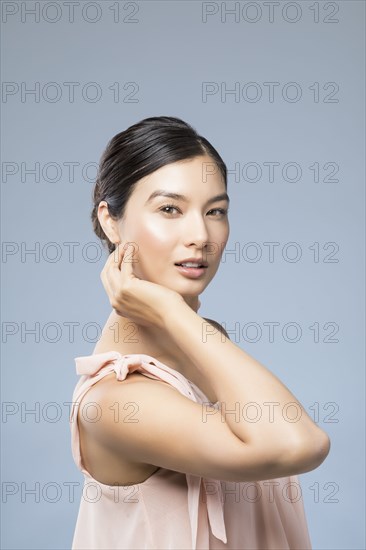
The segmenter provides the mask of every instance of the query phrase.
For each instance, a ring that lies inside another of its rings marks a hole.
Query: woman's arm
[[[206,379],[221,404],[222,422],[215,416],[208,436],[213,442],[226,448],[224,434],[218,435],[217,422],[234,436],[226,439],[240,444],[236,456],[243,465],[243,476],[247,468],[254,469],[254,476],[277,471],[277,476],[284,476],[286,471],[301,472],[312,470],[320,465],[329,453],[330,443],[329,436],[314,423],[294,396],[280,380],[261,364],[233,343],[190,308],[178,293],[160,285],[139,279],[134,275],[132,265],[124,256],[125,247],[120,245],[117,250],[117,257],[110,255],[102,272],[101,277],[113,308],[119,313],[142,325],[155,325],[165,332],[191,360],[184,373],[188,378],[195,379],[189,373],[189,369]],[[167,448],[172,447],[177,459],[181,461],[183,450],[179,444],[180,432],[187,419],[183,417],[180,424],[178,410],[173,422],[157,409],[154,418],[147,409],[143,415],[144,420],[134,426],[139,428],[129,432],[127,439],[135,448],[131,452],[130,459],[151,464],[162,464]],[[199,414],[195,405],[191,403],[185,405],[192,420],[187,431],[197,433],[196,444],[201,447],[205,445],[197,425]],[[107,425],[113,428],[108,437],[126,442],[127,423],[113,425],[107,421]],[[257,461],[264,463],[263,468],[255,472]],[[131,393],[134,389],[126,385],[122,391]],[[150,461],[148,455],[142,455],[151,452],[155,458]],[[156,437],[162,426],[161,441]],[[198,454],[193,446],[189,453]],[[107,433],[104,426],[100,434]],[[149,433],[154,435],[150,442]],[[133,397],[138,399],[138,392]]]
[[[213,327],[217,329],[228,338],[229,338],[229,336],[225,329],[216,321],[206,318],[204,318],[204,320],[211,324]]]
[[[232,432],[243,442],[256,448],[262,448],[272,459],[281,461],[290,456],[300,466],[315,468],[323,462],[330,450],[330,441],[328,435],[314,423],[296,398],[276,376],[252,357],[225,337],[221,332],[213,330],[208,321],[203,319],[182,300],[173,310],[169,308],[165,313],[165,329],[171,338],[191,360],[194,367],[209,381],[221,405],[222,416]]]

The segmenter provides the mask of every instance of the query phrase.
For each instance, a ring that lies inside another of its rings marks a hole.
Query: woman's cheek
[[[158,272],[158,265],[162,266],[165,263],[171,260],[173,253],[171,241],[172,240],[166,227],[162,227],[162,224],[154,223],[140,228],[135,233],[134,240],[137,244],[137,251],[138,261],[135,265],[136,267],[135,271],[136,275],[143,278],[147,277],[150,279],[161,276]]]

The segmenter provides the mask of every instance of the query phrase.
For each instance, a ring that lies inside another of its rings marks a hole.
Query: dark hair
[[[162,116],[146,118],[115,135],[108,143],[100,159],[97,177],[93,192],[93,209],[91,215],[94,232],[102,242],[106,241],[110,254],[115,250],[116,245],[110,242],[100,225],[97,214],[100,201],[105,200],[108,205],[108,212],[113,219],[118,220],[123,216],[127,202],[133,191],[135,184],[142,178],[168,164],[203,155],[207,155],[211,157],[219,169],[227,189],[227,169],[224,162],[214,147],[191,126],[179,118]]]

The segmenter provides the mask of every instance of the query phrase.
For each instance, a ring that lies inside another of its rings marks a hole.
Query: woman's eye
[[[217,212],[216,216],[217,215],[227,215],[228,211],[227,209],[217,208],[215,209],[213,209],[209,212]]]
[[[173,205],[166,205],[162,207],[161,206],[160,210],[167,214],[173,213],[171,211],[172,210],[180,211],[178,209],[178,208]],[[169,209],[170,211],[168,211]]]
[[[172,211],[181,212],[176,206],[172,205],[163,205],[159,210],[166,214],[171,214],[175,213]],[[213,212],[216,213],[214,217],[227,215],[228,211],[227,209],[217,208],[216,209],[212,209],[207,213],[209,214]]]

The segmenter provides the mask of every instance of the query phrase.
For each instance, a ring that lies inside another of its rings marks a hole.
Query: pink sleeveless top
[[[180,373],[147,354],[121,355],[117,350],[75,358],[76,372],[81,376],[73,393],[73,406],[70,413],[72,452],[75,463],[84,475],[84,485],[72,545],[73,550],[97,549],[104,550],[120,549],[131,550],[154,549],[158,550],[219,549],[236,550],[243,549],[258,550],[277,549],[306,550],[311,548],[300,485],[297,476],[293,476],[255,482],[228,482],[160,468],[142,483],[126,486],[109,486],[95,480],[85,469],[82,462],[77,421],[77,407],[83,396],[94,383],[114,371],[117,379],[122,382],[128,374],[137,371],[150,378],[169,383],[191,400],[200,403],[210,403],[204,393],[193,383]],[[219,410],[219,402],[211,405]]]

